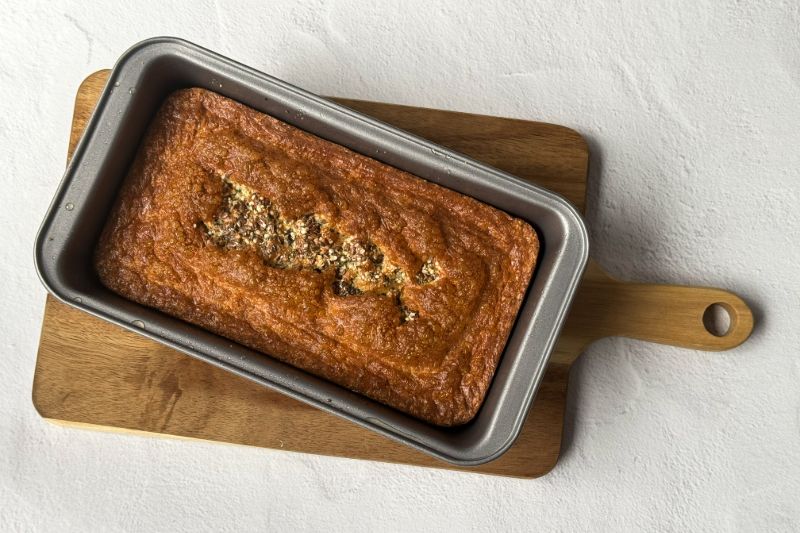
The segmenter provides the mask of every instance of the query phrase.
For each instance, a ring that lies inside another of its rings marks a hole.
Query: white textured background
[[[467,10],[456,2],[364,3],[353,1],[249,2],[227,7],[208,2],[1,2],[0,37],[0,236],[2,240],[0,400],[0,530],[329,530],[614,530],[800,531],[800,246],[800,12],[797,1],[553,2],[477,2]],[[626,279],[721,286],[740,293],[758,313],[755,335],[738,350],[713,354],[611,338],[595,344],[574,368],[568,419],[568,447],[555,471],[540,480],[525,481],[210,444],[116,435],[56,427],[43,422],[32,407],[30,393],[45,292],[33,271],[33,238],[63,169],[74,93],[84,75],[112,64],[130,44],[161,33],[181,36],[319,93],[540,120],[569,125],[588,137],[594,154],[588,218],[594,255],[611,273]]]

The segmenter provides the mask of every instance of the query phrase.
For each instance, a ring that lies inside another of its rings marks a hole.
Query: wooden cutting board
[[[319,454],[531,478],[551,471],[559,456],[570,366],[589,343],[606,336],[623,336],[703,350],[726,350],[743,342],[752,331],[753,317],[745,302],[730,292],[709,288],[627,283],[613,280],[591,261],[570,314],[520,438],[508,452],[489,464],[471,468],[454,467],[350,423],[194,359],[47,297],[33,388],[33,403],[43,418],[65,425],[184,437]],[[563,194],[583,211],[589,150],[579,134],[567,128],[542,123],[360,101],[336,99],[346,105]],[[90,75],[78,89],[69,148],[71,155],[108,77],[108,70]],[[725,336],[714,336],[704,327],[703,313],[716,302],[730,314],[731,324]]]

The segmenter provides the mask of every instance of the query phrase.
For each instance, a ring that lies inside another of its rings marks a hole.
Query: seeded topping
[[[419,315],[419,313],[411,310],[401,305],[400,307],[401,319],[401,323],[409,322],[415,320]]]
[[[423,265],[420,271],[416,277],[416,283],[420,285],[430,283],[434,281],[438,278],[438,269],[434,263],[433,259],[428,259]]]
[[[410,282],[405,272],[390,262],[377,245],[367,240],[344,235],[319,215],[310,213],[293,220],[286,219],[272,203],[247,187],[231,180],[227,175],[223,175],[222,204],[212,220],[202,222],[211,241],[218,246],[228,249],[255,249],[270,267],[297,270],[334,271],[333,292],[341,297],[366,293],[383,294],[397,299],[403,323],[416,319],[419,313],[408,309],[400,302],[402,288]],[[428,259],[413,278],[413,282],[418,285],[430,283],[439,278],[438,269],[433,259]]]

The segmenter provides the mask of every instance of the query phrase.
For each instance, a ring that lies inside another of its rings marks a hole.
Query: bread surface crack
[[[420,316],[418,312],[407,308],[402,302],[402,289],[409,284],[424,285],[439,280],[439,269],[433,259],[427,260],[416,274],[410,277],[400,268],[392,263],[375,243],[368,240],[344,234],[318,214],[309,213],[295,219],[285,218],[274,204],[248,187],[234,181],[227,175],[223,175],[222,201],[212,220],[202,221],[206,234],[215,245],[227,249],[254,249],[267,265],[274,268],[323,272],[334,271],[333,292],[341,297],[367,293],[387,295],[398,302],[402,323],[414,320]]]

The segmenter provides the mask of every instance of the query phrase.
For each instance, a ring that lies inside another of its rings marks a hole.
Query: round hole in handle
[[[702,320],[705,328],[709,333],[717,337],[723,337],[731,331],[733,320],[733,310],[727,303],[713,303],[706,308],[703,314]]]

